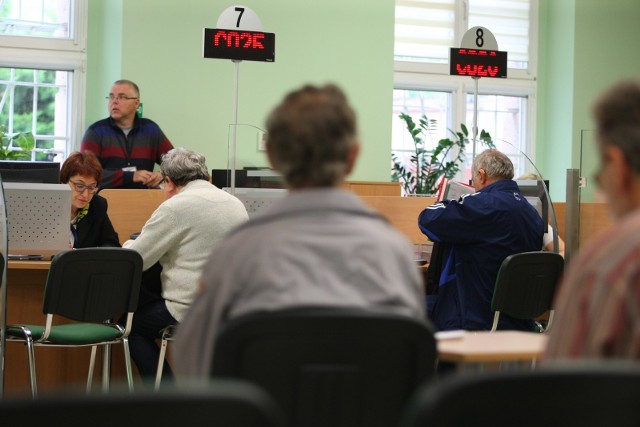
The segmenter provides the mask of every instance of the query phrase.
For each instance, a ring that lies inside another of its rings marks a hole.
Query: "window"
[[[415,147],[412,139],[405,126],[405,122],[398,117],[402,113],[406,113],[412,116],[417,124],[417,118],[425,113],[435,126],[430,127],[431,133],[425,136],[425,149],[432,150],[436,147],[437,141],[448,136],[446,126],[449,121],[447,117],[450,111],[451,94],[446,92],[410,90],[394,90],[393,103],[392,137],[393,145],[392,154],[396,162],[401,162],[411,173],[415,174],[415,164],[410,161],[411,157],[415,155]]]
[[[410,138],[397,114],[407,112],[416,118],[423,114],[438,121],[438,138],[445,136],[446,129],[458,130],[463,122],[472,134],[474,110],[474,96],[477,91],[477,128],[487,130],[494,139],[497,148],[510,156],[516,169],[516,176],[532,171],[525,157],[533,158],[535,130],[535,90],[537,35],[537,0],[396,0],[395,49],[395,88],[394,92],[392,152],[399,158],[408,158]],[[486,27],[494,34],[500,49],[508,52],[508,79],[483,78],[476,80],[466,77],[450,76],[448,66],[449,48],[457,46],[467,29],[476,26]],[[466,181],[470,178],[470,166],[473,154],[473,143],[466,146],[466,162],[457,180]],[[484,146],[476,146],[477,152],[483,151]]]
[[[63,161],[69,151],[74,149],[72,142],[83,132],[84,104],[84,71],[86,60],[86,0],[6,0],[0,3],[0,124],[6,126],[8,132],[32,132],[36,140],[36,148],[32,154],[32,160],[48,160]]]
[[[5,0],[1,2],[0,11],[0,34],[11,35],[51,38],[69,39],[71,35],[70,26],[71,21],[70,16],[70,1],[42,0]]]
[[[65,154],[69,142],[68,131],[68,83],[71,76],[70,72],[62,71],[4,68],[0,68],[0,91],[2,95],[0,102],[0,125],[4,125],[9,133],[20,132],[32,132],[36,140],[36,148],[32,154],[32,160],[52,160]]]

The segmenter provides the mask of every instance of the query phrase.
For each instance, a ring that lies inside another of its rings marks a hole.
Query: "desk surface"
[[[515,331],[498,331],[491,333],[487,331],[472,332],[468,331],[462,334],[459,338],[445,339],[437,339],[438,359],[451,362],[475,363],[492,362],[523,361],[537,359],[541,356],[545,349],[548,339],[547,335],[538,333]]]
[[[8,269],[21,270],[49,270],[51,263],[50,261],[42,261],[28,260],[24,261],[12,260],[8,260]]]

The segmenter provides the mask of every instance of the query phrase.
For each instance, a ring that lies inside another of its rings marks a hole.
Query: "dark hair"
[[[68,183],[70,178],[77,175],[84,176],[93,176],[99,184],[101,180],[103,171],[100,163],[94,153],[90,151],[81,152],[75,151],[69,155],[61,167],[60,176],[60,183]]]
[[[280,171],[288,185],[293,188],[312,187],[329,187],[335,185],[345,178],[347,170],[349,153],[357,143],[356,126],[356,116],[342,90],[332,84],[321,87],[307,85],[288,94],[280,104],[272,112],[267,121],[267,149],[276,169]]]
[[[606,145],[614,145],[620,148],[630,166],[636,173],[640,173],[640,79],[630,79],[619,82],[603,93],[594,105],[593,111],[597,126],[597,132],[599,144]]]

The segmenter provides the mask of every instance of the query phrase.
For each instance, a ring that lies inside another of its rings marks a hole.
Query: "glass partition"
[[[545,178],[532,160],[521,150],[515,145],[505,140],[500,140],[500,145],[498,149],[506,153],[514,164],[514,169],[518,163],[524,168],[525,173],[514,177],[519,186],[522,193],[538,211],[543,219],[550,227],[552,247],[553,252],[560,253],[557,218],[552,199],[549,192],[550,185],[564,185],[564,182],[551,182]]]
[[[580,203],[591,202],[602,202],[603,198],[598,190],[595,178],[598,168],[599,161],[595,137],[595,130],[587,129],[581,129],[580,161],[580,175],[581,179],[580,198]]]
[[[213,169],[212,174],[212,182],[220,187],[228,188],[235,195],[235,188],[283,188],[282,181],[279,173],[271,169],[266,155],[265,138],[266,132],[257,126],[246,124],[229,125],[228,144],[228,158],[226,171]],[[235,176],[231,176],[231,170],[236,170]],[[215,177],[226,177],[221,181]]]
[[[6,320],[7,273],[7,249],[8,245],[7,234],[7,217],[5,200],[3,186],[1,176],[0,178],[0,268],[1,272],[0,275],[0,400],[3,396],[4,391],[5,365],[5,342]]]
[[[600,157],[597,146],[596,131],[593,129],[581,129],[580,154],[580,175],[578,196],[579,210],[579,215],[577,231],[579,241],[585,241],[597,234],[611,222],[611,218],[605,195],[599,187],[596,179],[600,166]]]
[[[224,189],[239,198],[245,205],[250,217],[262,209],[267,207],[286,194],[280,174],[270,168],[268,159],[266,155],[265,138],[266,132],[257,126],[246,124],[231,124],[229,128],[227,168],[222,170],[216,169],[211,170],[212,182],[219,187]]]

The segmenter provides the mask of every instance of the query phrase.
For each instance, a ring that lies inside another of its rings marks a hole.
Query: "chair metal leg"
[[[134,389],[133,384],[133,379],[131,363],[129,347],[128,338],[123,338],[122,340],[125,362],[127,378],[129,390],[132,393]]]
[[[86,390],[87,394],[91,392],[92,384],[92,380],[94,373],[95,365],[95,361],[97,349],[97,346],[92,346],[91,351],[90,362],[87,383]]]
[[[30,382],[32,398],[36,399],[37,395],[37,388],[35,358],[35,354],[33,342],[30,332],[25,333],[25,344],[27,348],[28,358],[29,362]]]
[[[158,363],[156,376],[154,389],[159,391],[162,376],[163,372],[164,363],[168,341],[163,333],[163,339],[162,337]]]
[[[104,393],[108,393],[110,386],[110,379],[111,345],[103,345],[103,358],[102,363],[103,361],[102,372],[102,389]]]
[[[491,331],[489,332],[495,332],[497,329],[499,321],[500,313],[500,311],[496,311],[495,313],[494,311],[494,317]]]
[[[554,316],[555,310],[550,310],[548,321],[544,332],[547,333],[550,331],[550,328],[554,319]]]

